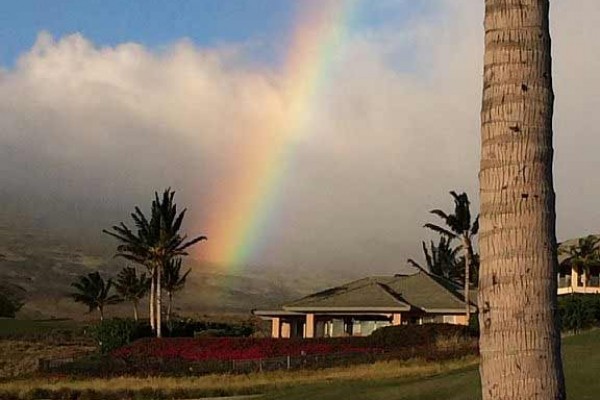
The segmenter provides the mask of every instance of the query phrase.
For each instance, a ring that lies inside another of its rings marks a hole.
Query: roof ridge
[[[371,285],[379,283],[372,277],[368,276],[366,277],[354,280],[345,284],[322,290],[318,292],[308,295],[296,300],[290,302],[283,305],[283,307],[287,307],[294,306],[294,304],[310,299],[315,299],[321,296],[333,295],[338,294],[341,292],[346,293],[352,292]],[[366,282],[355,287],[348,287],[362,281]]]
[[[393,298],[394,301],[403,305],[407,305],[411,307],[413,306],[405,300],[405,299],[401,297],[401,294],[396,292],[391,288],[387,285],[387,283],[376,282],[377,286],[381,289],[382,289],[384,293]]]

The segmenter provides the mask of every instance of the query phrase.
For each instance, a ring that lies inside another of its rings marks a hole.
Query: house
[[[600,294],[600,265],[578,266],[569,262],[568,255],[560,250],[576,244],[579,239],[572,239],[560,245],[558,259],[559,263],[558,282],[558,295],[575,293],[586,294]]]
[[[308,338],[318,337],[367,336],[378,328],[391,325],[410,324],[419,324],[433,322],[460,324],[466,325],[465,304],[458,287],[453,283],[419,270],[413,273],[404,275],[368,277],[310,295],[287,304],[278,310],[254,310],[254,314],[264,319],[271,320],[272,326],[272,337],[277,338],[303,337]],[[472,313],[477,310],[471,305]]]

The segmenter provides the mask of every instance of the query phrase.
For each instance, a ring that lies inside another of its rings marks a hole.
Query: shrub
[[[583,296],[573,295],[559,298],[559,312],[561,327],[563,331],[571,331],[574,333],[591,326],[595,323],[598,323],[597,316],[599,312],[599,302],[597,296]]]
[[[0,317],[7,318],[14,318],[16,314],[21,308],[24,304],[20,299],[8,292],[0,289]]]
[[[371,334],[370,338],[373,346],[387,349],[392,348],[398,348],[416,346],[431,346],[447,338],[460,338],[469,339],[473,337],[474,333],[466,326],[450,324],[432,324],[390,326],[378,329]]]
[[[135,321],[131,319],[125,319],[113,318],[115,319],[105,320],[90,329],[90,333],[99,347],[101,353],[106,354],[113,350],[123,346],[131,342],[135,337],[140,327],[140,325]]]
[[[199,335],[225,337],[247,337],[252,335],[255,331],[255,327],[252,323],[246,322],[236,324],[219,322],[205,321],[189,319],[170,320],[165,326],[165,330],[166,336],[173,337],[193,337]]]

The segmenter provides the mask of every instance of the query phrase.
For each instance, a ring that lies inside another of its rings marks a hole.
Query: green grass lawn
[[[436,400],[440,399],[449,400],[473,400],[480,399],[480,389],[478,372],[476,367],[466,369],[448,374],[410,380],[386,379],[366,381],[362,380],[346,381],[333,381],[285,388],[266,394],[264,400],[284,399],[289,400],[311,399],[320,400],[357,400],[361,399],[380,400]],[[574,400],[598,399],[600,391],[600,379],[597,374],[600,369],[600,330],[593,330],[576,336],[565,338],[563,342],[564,365],[569,399]]]

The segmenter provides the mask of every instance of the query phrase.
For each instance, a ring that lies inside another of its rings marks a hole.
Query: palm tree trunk
[[[157,280],[156,287],[156,333],[158,338],[162,337],[162,311],[161,296],[162,293],[161,288],[161,275],[162,273],[160,264],[158,264],[156,274],[156,282]]]
[[[150,324],[153,331],[156,331],[155,316],[155,308],[156,278],[156,268],[153,266],[150,271],[151,275],[151,282],[149,302],[149,312]]]
[[[168,302],[167,317],[167,321],[170,321],[171,317],[172,309],[173,298],[173,294],[170,290],[168,293]]]
[[[555,232],[555,198],[552,174],[552,120],[554,95],[552,90],[548,0],[486,0],[484,76],[481,116],[481,165],[480,176],[481,226],[479,239],[481,259],[479,305],[482,399],[562,400],[566,398],[560,350],[560,338],[557,323],[557,248]]]
[[[468,326],[470,323],[471,312],[470,297],[470,276],[471,254],[471,243],[468,237],[468,233],[464,233],[462,237],[464,257],[465,261],[465,268],[464,291],[465,308],[466,322]]]
[[[98,306],[98,310],[100,315],[100,321],[102,322],[104,319],[103,308],[102,306]]]
[[[133,303],[134,319],[137,322],[139,318],[138,317],[138,302],[139,301],[135,300],[131,303]]]

